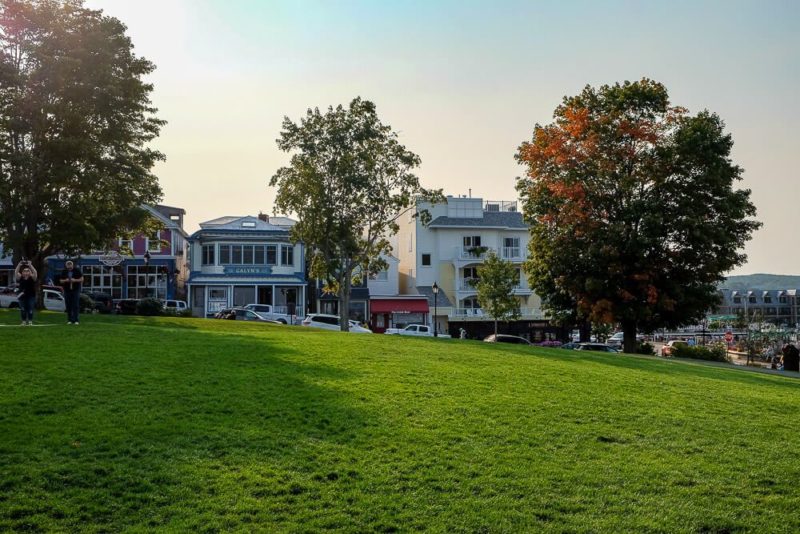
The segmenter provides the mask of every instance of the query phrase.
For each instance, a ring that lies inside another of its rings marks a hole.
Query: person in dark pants
[[[20,292],[19,297],[19,302],[21,313],[22,326],[29,326],[33,324],[33,312],[36,302],[36,281],[38,276],[34,267],[27,261],[23,260],[17,266],[15,270],[15,279],[18,283]]]
[[[73,325],[79,325],[80,296],[83,277],[81,271],[75,267],[73,261],[67,261],[59,279],[60,283],[64,289],[64,293],[66,309],[68,316],[68,324]]]
[[[800,372],[800,350],[795,345],[790,343],[785,346],[782,351],[782,358],[783,370],[786,371]]]

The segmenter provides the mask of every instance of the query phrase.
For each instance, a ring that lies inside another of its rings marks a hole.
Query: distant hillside
[[[758,273],[759,274],[732,276],[728,277],[725,282],[720,284],[721,288],[737,290],[753,289],[774,290],[800,288],[800,276],[790,275],[781,275]]]

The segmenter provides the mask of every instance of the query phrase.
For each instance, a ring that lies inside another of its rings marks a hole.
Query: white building
[[[477,337],[483,334],[493,322],[478,305],[476,288],[469,282],[477,277],[477,268],[484,260],[489,251],[494,251],[498,256],[515,264],[520,272],[519,283],[514,291],[520,300],[522,318],[505,330],[537,339],[549,326],[542,313],[540,300],[529,287],[521,267],[527,255],[529,230],[517,208],[516,202],[488,201],[478,198],[448,196],[446,203],[434,205],[420,202],[418,209],[427,209],[433,218],[427,227],[410,214],[401,220],[395,253],[398,258],[401,293],[427,295],[432,313],[436,312],[436,320],[440,329],[456,335],[462,326]],[[432,288],[435,282],[440,289],[435,300]]]
[[[399,270],[399,259],[392,255],[382,257],[389,265],[386,269],[369,278],[367,285],[369,290],[370,316],[369,326],[374,332],[379,333],[383,332],[388,328],[402,328],[410,324],[426,324],[430,322],[429,317],[430,310],[427,298],[421,294],[404,295],[400,293]]]

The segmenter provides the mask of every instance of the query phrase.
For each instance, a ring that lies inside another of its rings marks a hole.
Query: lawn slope
[[[300,328],[188,319],[87,317],[79,327],[63,325],[63,315],[47,314],[36,318],[53,326],[13,327],[19,316],[2,310],[0,325],[0,530],[113,531],[401,531],[638,531],[669,532],[800,531],[800,381],[681,362],[465,342],[332,333]]]

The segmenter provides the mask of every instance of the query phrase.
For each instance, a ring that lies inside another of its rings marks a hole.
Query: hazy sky
[[[348,103],[356,95],[376,102],[381,119],[399,132],[402,142],[423,158],[419,174],[426,187],[441,187],[449,194],[471,194],[494,200],[516,199],[513,180],[523,172],[512,158],[519,144],[530,137],[534,124],[549,122],[563,95],[578,93],[583,86],[649,77],[666,84],[673,102],[696,112],[706,107],[722,116],[735,141],[734,160],[746,170],[741,187],[750,188],[764,225],[747,248],[749,263],[735,272],[800,273],[798,155],[800,148],[798,89],[800,81],[800,3],[793,0],[740,2],[662,1],[509,2],[491,1],[375,1],[137,0],[87,0],[88,6],[102,9],[126,23],[138,53],[157,64],[153,99],[168,123],[155,145],[168,159],[156,169],[164,191],[164,203],[187,209],[187,230],[194,231],[199,222],[225,215],[272,213],[274,194],[267,181],[289,158],[275,146],[283,115],[298,120],[308,108]]]

